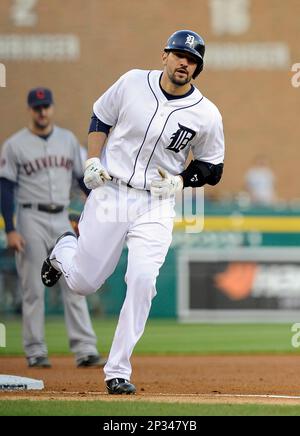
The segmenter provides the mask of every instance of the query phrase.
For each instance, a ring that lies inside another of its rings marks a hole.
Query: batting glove
[[[85,182],[86,187],[91,190],[101,186],[105,184],[107,180],[111,180],[111,178],[106,170],[102,165],[99,158],[89,158],[85,163],[84,184]]]
[[[158,167],[158,172],[162,179],[160,180],[152,180],[150,188],[151,195],[155,197],[169,197],[173,195],[178,191],[181,191],[183,188],[183,180],[181,176],[174,176],[172,175],[162,168]]]

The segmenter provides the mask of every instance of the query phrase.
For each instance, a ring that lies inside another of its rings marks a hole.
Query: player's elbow
[[[219,164],[214,166],[210,175],[207,181],[208,184],[212,186],[214,186],[218,184],[221,181],[223,173],[224,165],[225,164]]]
[[[212,186],[216,186],[221,180],[222,176],[219,177],[211,178],[208,182],[209,185]]]

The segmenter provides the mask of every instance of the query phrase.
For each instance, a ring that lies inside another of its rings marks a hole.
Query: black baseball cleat
[[[48,257],[43,263],[41,271],[41,279],[45,287],[52,287],[57,283],[60,278],[62,274],[62,273],[53,267],[50,261],[50,257]]]
[[[40,356],[36,357],[31,357],[27,358],[29,368],[51,368],[51,364],[49,361],[47,356]]]
[[[62,273],[52,266],[49,255],[46,260],[43,263],[41,271],[41,279],[45,287],[53,287],[59,280],[62,275]],[[76,238],[77,238],[75,234],[71,232],[66,232],[58,238],[56,242],[56,244],[63,238],[67,236],[72,236]]]
[[[95,367],[97,368],[105,366],[107,360],[99,355],[87,355],[77,360],[77,367],[80,368],[84,368],[89,367],[87,368]]]
[[[108,394],[117,395],[124,395],[122,394],[128,395],[135,394],[136,392],[136,387],[127,380],[119,378],[116,378],[106,381],[106,385],[108,393]]]

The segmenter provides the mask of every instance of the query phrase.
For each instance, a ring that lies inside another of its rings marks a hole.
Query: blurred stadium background
[[[207,44],[206,68],[196,84],[205,95],[217,104],[223,114],[227,149],[224,179],[215,189],[205,189],[205,222],[203,232],[188,233],[184,223],[178,220],[175,227],[173,244],[159,278],[158,291],[151,314],[152,318],[179,318],[185,321],[288,321],[300,320],[300,197],[297,179],[300,155],[299,90],[292,86],[292,65],[300,61],[299,44],[300,0],[190,0],[186,2],[175,0],[126,0],[122,1],[76,0],[15,0],[0,0],[0,61],[6,68],[6,87],[0,87],[0,143],[27,123],[25,98],[29,89],[40,85],[53,89],[56,105],[56,123],[72,130],[85,146],[92,105],[95,99],[124,72],[132,68],[161,69],[160,53],[168,36],[177,29],[190,28],[202,34]],[[1,220],[0,287],[0,318],[20,313],[21,305],[13,255],[5,249],[5,236]],[[119,312],[125,292],[124,275],[127,254],[124,250],[118,269],[105,285],[102,291],[88,299],[93,316],[116,316]],[[46,311],[49,316],[63,314],[59,292],[46,292]],[[71,211],[80,211],[83,205],[77,190],[72,195]]]

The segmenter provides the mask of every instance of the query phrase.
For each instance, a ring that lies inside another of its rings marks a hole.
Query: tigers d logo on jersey
[[[188,144],[195,136],[196,132],[189,128],[178,123],[179,129],[173,134],[171,138],[172,142],[171,143],[167,148],[167,149],[177,153],[184,149]]]

